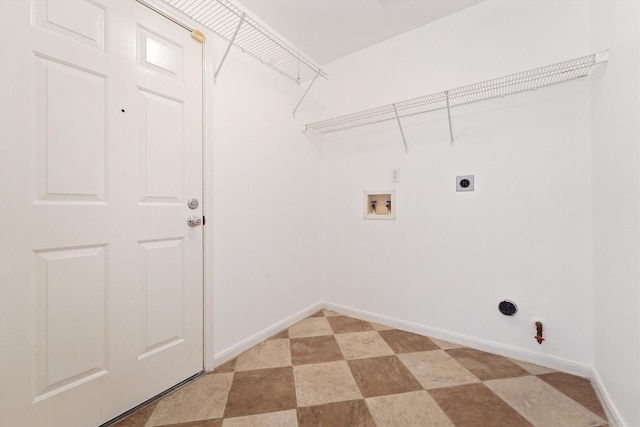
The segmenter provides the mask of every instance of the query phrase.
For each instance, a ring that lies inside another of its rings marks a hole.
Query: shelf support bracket
[[[398,113],[396,106],[396,104],[392,104],[395,114],[396,118],[399,128],[402,138],[405,150],[405,154],[409,152],[405,136]]]
[[[302,97],[298,103],[295,107],[293,111],[293,116],[295,119],[295,115],[297,110],[301,104],[313,85],[320,74],[320,70],[319,68],[317,73],[312,80],[310,84],[304,93]]]
[[[450,102],[449,95],[449,91],[445,91],[447,111],[448,115],[448,120],[450,135],[450,143],[453,143],[454,141],[452,127]]]
[[[595,61],[596,65],[598,63],[606,62],[608,61],[609,53],[609,49],[607,49],[607,50],[595,53]]]
[[[245,20],[246,15],[247,14],[243,13],[241,18],[231,39],[227,47],[219,65],[214,74],[214,84],[216,84],[218,75],[225,61],[230,50],[234,43],[240,29]]]

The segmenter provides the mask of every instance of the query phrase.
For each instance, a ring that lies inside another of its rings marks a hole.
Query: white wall
[[[212,198],[207,223],[208,231],[213,233],[208,256],[213,258],[212,267],[208,272],[214,288],[209,290],[208,300],[213,299],[213,319],[213,350],[217,364],[226,360],[260,340],[298,314],[320,303],[320,213],[318,208],[320,183],[320,154],[316,147],[307,143],[291,113],[304,89],[236,49],[232,49],[219,74],[217,85],[208,87],[213,99],[209,114],[209,152],[213,175],[209,177],[208,195]],[[217,67],[227,45],[211,34],[208,39],[213,45],[213,67]]]
[[[638,1],[615,1],[489,0],[473,8],[327,65],[332,80],[318,82],[299,110],[297,124],[346,113],[552,63],[611,47],[611,62],[588,80],[457,109],[453,112],[455,144],[449,145],[445,113],[404,120],[411,153],[403,154],[398,129],[390,123],[320,137],[300,135],[289,113],[304,91],[233,49],[216,87],[211,89],[208,162],[213,166],[209,181],[209,231],[209,297],[212,293],[213,351],[221,362],[321,301],[424,331],[582,373],[592,365],[599,384],[624,425],[639,425],[640,349],[639,289],[640,211],[638,134],[639,94]],[[362,190],[395,188],[398,193],[398,220],[390,223],[362,220]],[[458,174],[476,174],[476,192],[463,194],[453,192],[453,177]],[[514,319],[498,315],[495,306],[502,297],[517,301],[521,310]],[[544,321],[547,340],[541,347],[534,342],[532,320],[539,317]],[[209,34],[215,46],[211,67],[216,65],[225,46]],[[401,168],[401,183],[390,184],[390,168]]]
[[[638,308],[640,304],[640,65],[640,17],[638,1],[608,1],[592,0],[592,41],[594,49],[610,48],[610,62],[592,78],[592,116],[594,256],[593,268],[595,311],[595,356],[594,360],[595,372],[608,398],[616,408],[622,419],[623,425],[640,426],[640,317]]]
[[[309,135],[311,141],[321,140],[323,154],[323,284],[325,301],[366,314],[370,313],[445,337],[586,374],[593,361],[593,301],[591,271],[591,201],[590,82],[580,81],[453,110],[454,144],[450,144],[445,112],[404,120],[410,154],[404,154],[399,131],[392,122],[321,136]],[[313,120],[381,105],[569,59],[590,53],[589,3],[578,1],[489,0],[467,10],[327,65],[331,80],[319,84],[311,104],[319,110]],[[397,190],[397,221],[366,221],[362,219],[362,191],[395,188]],[[454,177],[463,174],[476,174],[476,192],[455,193]],[[497,312],[497,303],[503,298],[513,299],[521,308],[517,316],[508,319]],[[543,319],[547,341],[541,346],[534,339],[533,318]],[[390,169],[401,168],[401,183],[390,184]]]

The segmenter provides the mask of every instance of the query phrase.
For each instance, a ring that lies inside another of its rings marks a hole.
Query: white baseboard
[[[594,366],[591,373],[591,382],[608,418],[609,424],[610,427],[624,427],[628,425],[621,418],[618,410],[606,388],[596,368]]]
[[[592,366],[583,364],[557,357],[535,353],[525,350],[465,335],[447,331],[390,317],[380,315],[328,302],[324,302],[325,308],[360,318],[364,320],[376,322],[423,335],[429,336],[476,349],[527,362],[584,377],[591,378],[592,374]]]
[[[247,350],[277,333],[291,326],[297,322],[315,313],[323,308],[323,302],[318,302],[270,326],[256,334],[214,355],[214,366],[218,366],[230,360]]]

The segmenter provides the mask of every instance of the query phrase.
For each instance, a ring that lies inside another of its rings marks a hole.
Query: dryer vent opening
[[[507,316],[511,316],[515,315],[517,311],[517,307],[515,303],[511,301],[507,300],[504,300],[499,303],[498,308],[498,309],[503,315]]]

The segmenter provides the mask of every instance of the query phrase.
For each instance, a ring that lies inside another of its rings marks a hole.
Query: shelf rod
[[[225,61],[230,50],[233,45],[236,38],[240,29],[240,28],[245,20],[246,14],[244,13],[243,12],[242,16],[225,52],[217,69],[214,74],[214,84],[218,83],[217,82],[217,77]]]
[[[448,90],[444,92],[446,97],[446,102],[448,117],[448,121],[450,133],[450,143],[453,143],[454,141],[452,129],[452,125],[450,109],[449,91]]]
[[[392,104],[395,114],[402,138],[405,150],[405,154],[409,152],[405,136],[398,113],[396,106],[396,104]]]
[[[193,33],[193,29],[181,22],[179,20],[172,17],[168,14],[164,12],[156,7],[150,4],[145,0],[135,0],[139,3],[167,19],[181,27]]]
[[[310,84],[304,93],[302,97],[298,103],[295,107],[293,111],[293,116],[295,119],[295,115],[297,110],[301,104],[313,85],[320,74],[320,70],[318,70],[318,71],[312,80]]]

